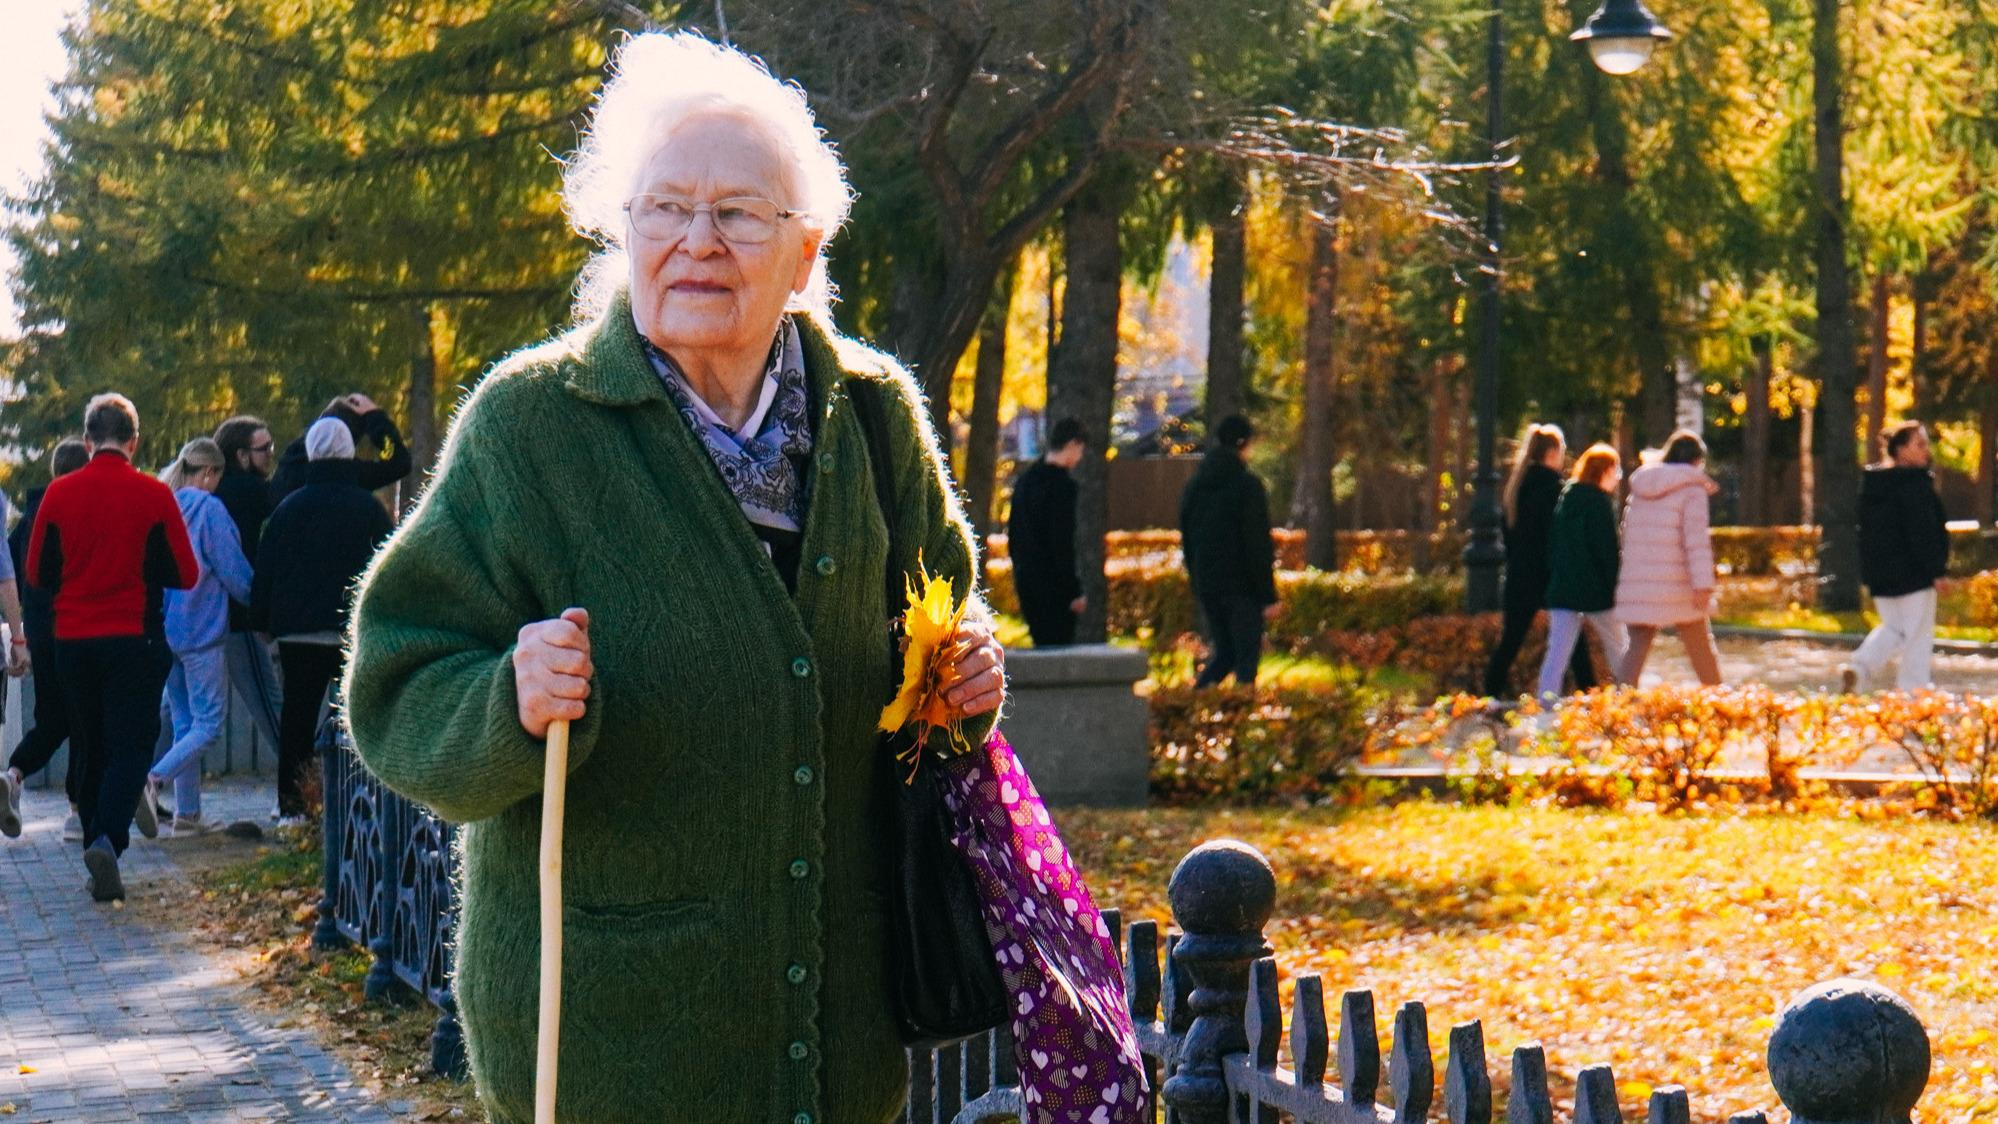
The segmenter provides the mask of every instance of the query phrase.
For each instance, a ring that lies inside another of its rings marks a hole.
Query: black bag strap
[[[846,387],[865,436],[877,504],[887,532],[888,543],[884,607],[891,616],[900,616],[895,612],[905,596],[903,576],[896,564],[895,546],[898,535],[898,522],[891,475],[890,447],[886,413],[879,382],[871,379],[855,377],[846,380]]]

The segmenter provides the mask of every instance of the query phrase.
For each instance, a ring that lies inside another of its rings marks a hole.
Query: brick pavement
[[[398,1119],[363,1093],[342,1064],[301,1030],[277,1027],[269,1017],[244,1005],[243,985],[231,969],[167,925],[88,899],[77,845],[59,838],[67,807],[59,790],[26,793],[23,838],[0,841],[0,1120],[92,1123],[268,1120],[376,1123]],[[172,859],[173,843],[142,840],[136,837],[121,867],[135,902],[148,886],[191,886]],[[204,809],[212,819],[258,818],[269,811],[269,781],[212,782],[204,792]]]

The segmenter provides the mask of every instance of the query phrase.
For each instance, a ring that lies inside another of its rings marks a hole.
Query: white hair
[[[600,90],[582,143],[566,164],[563,194],[572,227],[602,247],[585,266],[577,286],[576,316],[585,322],[600,315],[629,276],[624,208],[644,167],[682,124],[717,113],[742,117],[764,126],[789,167],[786,186],[794,195],[780,204],[799,211],[806,227],[823,236],[806,290],[793,296],[789,310],[827,314],[834,298],[824,248],[847,219],[853,197],[842,161],[817,125],[802,88],[776,79],[759,59],[689,32],[651,32],[632,36],[617,49],[610,63],[611,75]]]

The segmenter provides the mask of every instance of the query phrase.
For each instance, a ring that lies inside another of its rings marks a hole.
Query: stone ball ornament
[[[1820,983],[1794,996],[1780,1014],[1768,1047],[1768,1069],[1772,1085],[1797,1124],[1907,1124],[1931,1074],[1931,1050],[1927,1033],[1912,1007],[1896,993],[1869,981],[1847,978]]]

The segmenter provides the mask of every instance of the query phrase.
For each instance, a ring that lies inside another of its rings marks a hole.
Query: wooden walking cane
[[[545,739],[545,765],[539,867],[540,895],[540,980],[535,1091],[535,1124],[555,1124],[561,997],[562,937],[562,847],[570,721],[560,719],[550,722]]]

